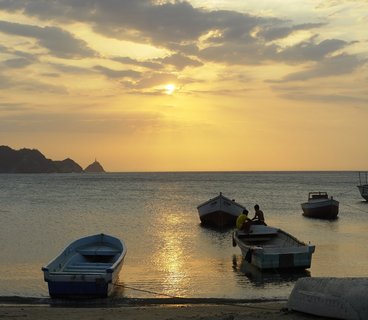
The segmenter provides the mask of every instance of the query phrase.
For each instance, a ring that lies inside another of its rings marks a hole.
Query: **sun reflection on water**
[[[164,241],[163,247],[157,253],[154,260],[157,269],[161,271],[164,275],[163,286],[164,293],[177,296],[183,296],[187,290],[189,283],[188,275],[186,271],[186,255],[184,251],[185,246],[183,242],[185,238],[180,236],[180,231],[177,230],[177,226],[181,223],[183,218],[181,216],[170,214],[161,215],[167,218],[165,220],[167,227],[161,230],[161,236],[163,237]]]

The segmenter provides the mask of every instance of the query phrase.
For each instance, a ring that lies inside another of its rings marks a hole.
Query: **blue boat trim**
[[[71,243],[55,258],[46,266],[42,267],[44,275],[44,280],[48,283],[49,293],[51,297],[73,297],[77,296],[82,297],[106,297],[114,290],[114,285],[118,280],[120,270],[127,250],[124,242],[117,238],[103,234],[99,234],[81,238]]]

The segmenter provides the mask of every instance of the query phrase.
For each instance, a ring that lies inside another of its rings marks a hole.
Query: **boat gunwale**
[[[277,230],[278,233],[282,233],[293,240],[294,241],[299,245],[295,246],[289,246],[292,247],[306,247],[311,248],[311,247],[315,248],[315,245],[309,244],[299,239],[287,232],[279,228]],[[264,244],[266,245],[254,244],[255,245],[245,243],[242,239],[238,237],[237,232],[235,232],[234,235],[235,240],[238,240],[235,242],[240,242],[245,246],[259,250],[264,248],[271,247],[280,247],[281,249],[281,246],[277,245],[270,245]],[[275,236],[278,237],[278,235]]]
[[[197,206],[197,209],[206,205],[215,200],[222,198],[225,200],[229,201],[231,203],[235,204],[237,206],[243,208],[241,209],[246,209],[246,207],[238,203],[234,200],[232,200],[228,198],[221,193],[219,195],[215,197],[210,199],[203,203]]]
[[[337,206],[339,205],[339,201],[334,199],[328,198],[330,199],[311,199],[310,201],[302,203],[301,205],[302,207],[304,206],[320,204],[321,205],[325,203],[327,203],[324,205],[333,206]]]
[[[119,256],[117,260],[113,264],[107,268],[103,269],[103,273],[96,273],[101,274],[113,273],[114,271],[119,265],[125,257],[127,250],[126,246],[124,241],[116,237],[102,233],[98,234],[92,235],[87,236],[77,239],[70,243],[57,255],[44,266],[43,265],[41,269],[44,273],[48,273],[50,275],[55,275],[56,273],[64,274],[68,273],[63,271],[50,271],[50,266],[63,256],[65,258],[69,256],[73,252],[77,253],[78,247],[78,243],[85,242],[87,239],[91,239],[99,237],[103,238],[104,236],[108,239],[113,239],[119,243],[122,247],[122,250],[118,252]],[[82,269],[76,274],[83,274]],[[62,265],[67,265],[68,263],[67,261]],[[92,274],[87,272],[83,272],[86,274]]]

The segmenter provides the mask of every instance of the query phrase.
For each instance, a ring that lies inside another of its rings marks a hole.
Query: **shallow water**
[[[232,173],[140,173],[78,174],[0,175],[0,242],[2,246],[0,262],[0,296],[19,296],[48,297],[48,290],[40,268],[72,241],[83,236],[102,232],[116,236],[125,241],[128,251],[120,276],[120,283],[116,295],[124,297],[154,297],[167,296],[213,298],[287,298],[297,278],[305,276],[368,276],[368,235],[368,203],[361,198],[357,188],[358,176],[355,172],[236,172]],[[264,212],[267,223],[285,230],[303,241],[313,243],[316,247],[311,268],[306,271],[296,273],[262,272],[243,262],[239,247],[232,247],[231,230],[220,231],[200,226],[196,205],[216,196],[220,192],[244,205],[252,212],[253,204],[258,203]],[[303,218],[300,204],[306,200],[309,191],[326,191],[340,202],[339,219],[332,221]]]

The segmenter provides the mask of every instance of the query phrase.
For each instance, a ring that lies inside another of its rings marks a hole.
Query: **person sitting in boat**
[[[255,216],[250,220],[255,224],[257,224],[266,225],[264,217],[264,214],[262,210],[260,210],[260,208],[258,204],[257,203],[254,207],[255,211]]]
[[[249,217],[248,216],[248,211],[249,210],[245,209],[243,211],[238,217],[236,221],[236,227],[238,230],[242,230],[248,232],[251,224],[251,221]]]

